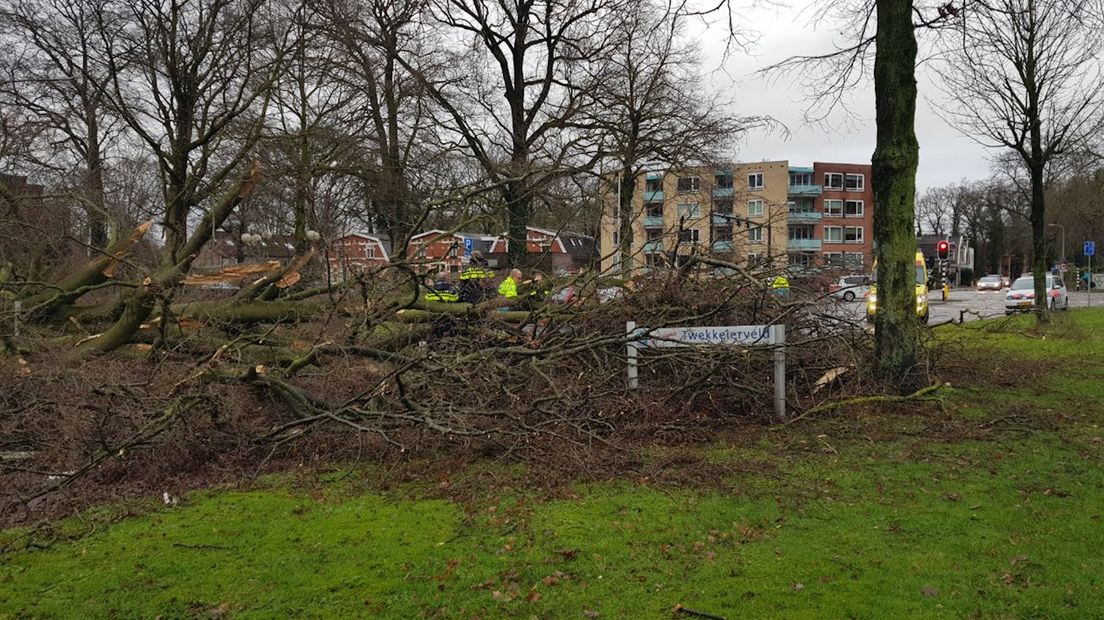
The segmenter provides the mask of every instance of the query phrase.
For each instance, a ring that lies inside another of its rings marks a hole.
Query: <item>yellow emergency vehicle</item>
[[[926,324],[929,318],[928,292],[928,274],[925,260],[922,253],[918,251],[915,256],[915,279],[916,313],[919,320]],[[867,298],[866,308],[868,321],[874,321],[877,308],[877,264],[875,260],[872,281]]]

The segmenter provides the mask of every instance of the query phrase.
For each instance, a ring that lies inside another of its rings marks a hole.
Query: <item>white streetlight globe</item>
[[[317,231],[313,230],[307,230],[305,234],[307,240],[314,242],[320,240],[320,235]]]

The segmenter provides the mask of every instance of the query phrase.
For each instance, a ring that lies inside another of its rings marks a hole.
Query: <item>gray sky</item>
[[[868,81],[855,93],[848,107],[858,118],[849,121],[843,113],[830,118],[831,127],[803,125],[803,113],[807,106],[802,89],[786,77],[772,80],[754,75],[757,70],[796,54],[820,54],[832,50],[833,31],[825,24],[809,25],[808,0],[790,0],[793,7],[765,8],[745,13],[747,27],[760,33],[760,40],[748,54],[735,54],[722,62],[723,43],[719,25],[710,28],[703,39],[705,65],[714,87],[733,100],[740,114],[771,115],[790,129],[789,137],[776,132],[757,131],[748,136],[737,152],[737,160],[787,159],[794,165],[810,165],[814,161],[869,163],[875,144],[873,83]],[[942,95],[922,70],[918,76],[920,95],[917,111],[917,134],[920,144],[920,163],[917,182],[919,190],[967,179],[981,179],[988,176],[992,152],[960,134],[935,113],[932,103],[941,101]]]

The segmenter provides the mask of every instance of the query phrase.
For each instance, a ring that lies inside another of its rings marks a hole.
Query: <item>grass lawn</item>
[[[942,410],[936,406],[840,412],[824,419],[700,447],[649,450],[649,459],[692,453],[698,464],[725,471],[722,483],[691,488],[642,479],[571,485],[551,493],[526,489],[513,469],[502,472],[506,484],[485,486],[462,504],[437,498],[440,494],[411,483],[384,493],[365,492],[359,483],[385,474],[367,468],[328,483],[322,473],[314,484],[274,480],[258,490],[196,492],[174,506],[107,507],[61,524],[71,534],[46,547],[0,555],[0,617],[107,617],[670,618],[676,605],[731,618],[1104,618],[1104,311],[1079,310],[1059,315],[1053,328],[1036,332],[1027,317],[939,329],[936,338],[982,351],[1010,380],[996,387],[957,377]],[[1018,381],[1020,361],[1032,368],[1030,380]]]

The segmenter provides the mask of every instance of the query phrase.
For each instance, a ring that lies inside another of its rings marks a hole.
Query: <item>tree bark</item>
[[[619,194],[620,202],[618,210],[620,215],[620,220],[617,224],[619,231],[621,272],[620,276],[624,280],[631,278],[633,273],[633,249],[634,233],[632,223],[633,219],[632,204],[635,187],[633,171],[630,163],[625,165],[620,172],[618,180],[620,184],[620,190]]]
[[[912,21],[913,0],[877,0],[876,64],[874,69],[877,124],[877,144],[872,160],[875,206],[874,225],[877,267],[877,311],[875,319],[875,369],[883,376],[898,383],[903,393],[914,392],[925,382],[917,372],[918,342],[918,323],[916,314],[915,269],[916,240],[914,236],[915,177],[919,159],[919,147],[914,128],[917,91],[915,69],[917,47]]]
[[[1046,285],[1046,278],[1048,271],[1046,248],[1046,231],[1044,185],[1044,171],[1042,163],[1032,163],[1030,167],[1031,187],[1031,194],[1030,221],[1032,229],[1032,266],[1035,295],[1035,308],[1036,324],[1043,325],[1050,323],[1049,305],[1050,299],[1050,291]]]

